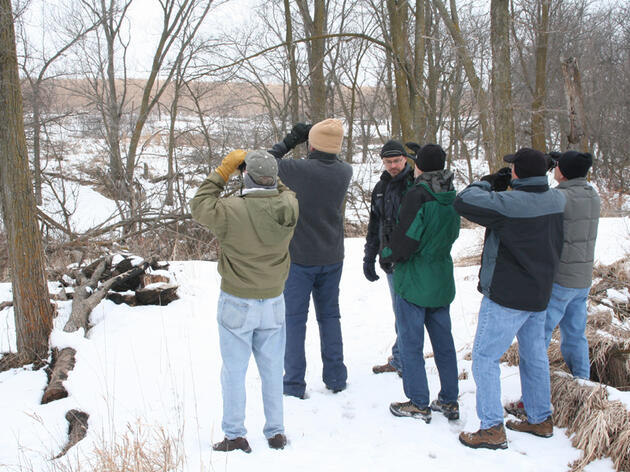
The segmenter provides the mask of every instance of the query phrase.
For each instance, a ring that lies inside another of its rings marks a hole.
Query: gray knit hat
[[[246,153],[245,160],[246,168],[247,172],[254,181],[259,184],[263,184],[260,178],[267,177],[271,177],[275,184],[277,180],[278,168],[276,158],[267,152],[260,150],[253,150]]]

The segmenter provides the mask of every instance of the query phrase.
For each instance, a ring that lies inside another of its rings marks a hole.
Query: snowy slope
[[[93,327],[88,338],[60,331],[70,311],[70,302],[60,303],[60,314],[51,340],[56,347],[73,346],[78,350],[77,364],[66,383],[70,397],[44,405],[38,405],[47,378],[42,371],[13,370],[0,374],[0,417],[4,432],[0,437],[0,470],[52,470],[59,461],[86,465],[94,449],[120,438],[129,427],[141,429],[149,444],[162,429],[175,441],[184,464],[180,470],[288,470],[305,471],[338,470],[384,471],[423,468],[434,471],[484,470],[489,471],[561,471],[581,453],[572,447],[563,430],[556,428],[554,438],[544,440],[508,430],[509,449],[505,451],[472,450],[459,445],[458,432],[478,429],[470,362],[461,359],[472,345],[480,296],[476,290],[478,266],[456,268],[457,297],[452,305],[453,330],[461,371],[468,371],[468,379],[460,381],[461,420],[452,424],[436,413],[430,425],[414,419],[393,417],[388,410],[389,402],[405,400],[401,380],[394,374],[373,375],[370,367],[387,359],[394,337],[393,316],[385,277],[371,284],[362,275],[363,239],[347,239],[344,272],[341,284],[341,305],[345,355],[349,373],[348,389],[336,395],[326,390],[322,381],[316,321],[310,315],[307,336],[307,391],[311,397],[303,401],[290,397],[285,399],[285,425],[290,445],[283,451],[270,451],[262,434],[263,416],[259,378],[253,360],[247,377],[248,397],[246,425],[253,454],[212,452],[210,443],[222,439],[221,422],[220,355],[215,317],[219,283],[215,262],[174,262],[170,267],[180,285],[180,299],[165,307],[129,307],[104,301],[92,312]],[[629,219],[603,219],[597,249],[597,259],[609,261],[623,257],[630,247]],[[90,413],[88,435],[63,460],[50,461],[65,444],[67,425],[64,414],[73,407]],[[454,257],[464,256],[480,245],[483,234],[480,230],[464,230],[453,250]],[[518,368],[502,367],[504,401],[519,398]],[[14,337],[11,308],[0,311],[0,340],[6,349],[7,339]],[[440,381],[432,358],[426,360],[432,398],[436,396]],[[613,465],[607,458],[588,465],[588,471],[611,471]],[[10,299],[10,284],[1,284],[0,301]],[[629,393],[617,393],[630,405]],[[432,351],[427,340],[426,352]]]

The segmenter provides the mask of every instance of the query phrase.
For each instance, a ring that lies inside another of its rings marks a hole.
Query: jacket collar
[[[519,190],[531,192],[543,192],[549,190],[548,180],[547,175],[542,176],[537,176],[520,179],[512,179],[510,186],[515,190]]]
[[[563,188],[589,185],[588,181],[587,181],[586,177],[579,177],[577,178],[572,179],[565,181],[559,182],[558,184],[558,188]]]
[[[310,159],[331,160],[337,160],[338,158],[337,154],[328,153],[321,151],[313,149],[308,153],[307,158]]]

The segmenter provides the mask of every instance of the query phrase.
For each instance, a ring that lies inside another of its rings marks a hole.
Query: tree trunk
[[[37,212],[32,187],[24,128],[22,98],[18,70],[11,0],[0,0],[0,109],[4,110],[0,124],[0,188],[4,221],[7,232],[8,251],[11,273],[18,352],[27,362],[48,358],[48,340],[52,327],[53,308],[50,302],[45,275],[42,242],[36,216]]]
[[[545,151],[547,147],[546,143],[545,122],[546,75],[547,56],[549,36],[549,13],[551,0],[541,0],[541,6],[540,19],[536,39],[536,56],[535,87],[532,105],[531,130],[532,138],[532,147],[538,150]]]
[[[513,113],[511,90],[511,70],[509,36],[510,27],[509,0],[491,0],[491,22],[492,68],[492,77],[491,81],[495,142],[495,154],[493,159],[488,159],[489,166],[492,172],[504,166],[502,157],[515,151],[515,143]]]
[[[451,2],[451,13],[453,17],[452,19],[441,0],[433,0],[434,5],[438,10],[453,39],[460,59],[464,68],[470,85],[476,98],[479,120],[482,132],[482,144],[485,154],[485,158],[490,163],[494,156],[492,132],[490,125],[488,116],[489,104],[487,95],[475,70],[473,61],[468,50],[466,42],[460,31],[454,1]]]
[[[416,0],[415,18],[414,57],[414,65],[413,78],[415,86],[416,95],[412,98],[413,130],[412,139],[417,142],[421,143],[425,142],[426,118],[427,112],[422,93],[424,81],[424,60],[426,52],[425,41],[426,32],[425,17],[425,9],[428,3],[424,0]]]
[[[578,150],[584,152],[588,152],[588,143],[584,103],[579,70],[577,60],[572,57],[562,60],[562,69],[564,78],[565,90],[569,119],[570,129],[567,136],[568,144],[568,149]]]
[[[390,31],[393,53],[393,59],[395,87],[395,95],[403,142],[413,140],[412,123],[413,119],[410,103],[410,95],[407,81],[410,74],[405,52],[406,40],[406,36],[404,26],[404,18],[406,18],[408,6],[406,1],[386,0],[390,23]]]
[[[286,29],[286,33],[287,53],[289,65],[290,83],[289,95],[290,107],[290,119],[291,123],[295,123],[300,120],[299,109],[299,92],[297,70],[297,65],[295,55],[295,45],[293,42],[293,35],[292,20],[289,0],[284,0],[284,6]]]
[[[311,122],[315,123],[327,118],[326,87],[324,69],[325,47],[325,40],[322,36],[326,33],[327,27],[326,23],[327,17],[326,4],[326,0],[314,0],[314,12],[312,18],[308,8],[308,4],[306,0],[298,0],[297,2],[308,36],[317,38],[307,43],[310,78],[310,100]]]

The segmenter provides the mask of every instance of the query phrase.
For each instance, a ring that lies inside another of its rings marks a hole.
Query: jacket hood
[[[267,191],[263,192],[255,192],[248,194],[244,197],[248,214],[257,235],[264,244],[275,244],[280,240],[291,237],[298,220],[298,207],[296,201],[295,205],[287,204],[288,200],[285,193],[279,195],[277,191],[273,193]]]
[[[545,191],[549,189],[548,180],[547,175],[543,176],[536,176],[519,179],[515,179],[511,180],[510,185],[514,190],[524,189],[528,187],[532,190],[537,191]]]
[[[425,172],[418,176],[415,181],[416,184],[424,184],[439,201],[438,194],[446,192],[450,192],[455,190],[453,185],[454,175],[450,170],[442,169],[443,170]]]

